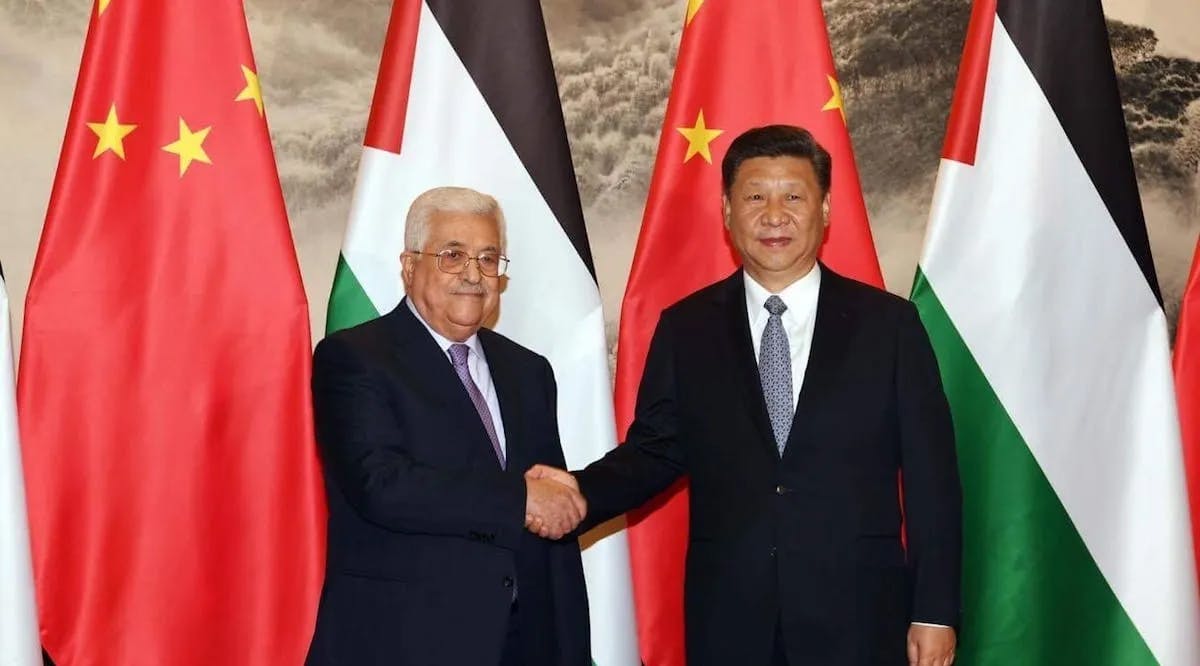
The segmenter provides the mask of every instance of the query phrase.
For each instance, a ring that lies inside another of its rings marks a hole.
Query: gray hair
[[[506,246],[506,227],[504,215],[497,201],[494,197],[469,188],[445,186],[431,189],[421,194],[413,201],[407,214],[404,241],[406,251],[422,251],[429,234],[429,223],[434,214],[438,212],[463,213],[493,217],[497,223],[502,248]]]

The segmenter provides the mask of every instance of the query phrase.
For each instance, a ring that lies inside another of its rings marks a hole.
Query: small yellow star
[[[112,0],[98,0],[98,15],[102,15],[109,5]]]
[[[264,116],[264,106],[260,84],[257,73],[242,64],[241,69],[246,82],[246,85],[236,97],[235,101],[253,100],[260,116]]]
[[[717,137],[722,134],[724,130],[706,128],[703,112],[701,108],[695,126],[689,128],[683,127],[675,129],[690,142],[684,160],[684,164],[697,154],[701,155],[710,165],[712,161],[709,144]]]
[[[847,121],[843,104],[843,99],[839,83],[833,76],[826,75],[832,92],[831,97],[822,108],[822,111],[838,110],[841,114],[844,125]]]
[[[109,149],[121,159],[126,159],[123,144],[123,139],[136,129],[137,125],[131,124],[121,124],[118,119],[115,103],[110,106],[105,122],[91,122],[87,123],[88,128],[95,133],[98,139],[93,155],[94,160]]]
[[[687,12],[685,25],[690,25],[695,16],[703,4],[705,0],[688,0]]]
[[[165,151],[178,155],[180,159],[180,178],[184,175],[193,161],[198,161],[211,165],[212,163],[202,145],[211,130],[211,126],[202,129],[197,132],[192,132],[184,120],[180,116],[179,125],[179,139],[161,149]]]

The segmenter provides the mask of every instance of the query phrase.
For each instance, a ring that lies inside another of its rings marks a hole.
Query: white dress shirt
[[[469,373],[483,397],[491,414],[500,448],[507,459],[506,440],[499,403],[486,357],[477,335],[473,334],[463,342],[469,349],[467,365]],[[410,299],[405,299],[409,309],[421,324],[425,327],[444,353],[448,362],[452,362],[448,351],[455,342],[441,335],[426,322],[417,310]]]
[[[804,276],[785,288],[777,294],[773,294],[753,279],[748,272],[744,272],[745,293],[748,318],[756,363],[760,357],[761,342],[770,314],[764,307],[766,300],[772,295],[778,295],[788,308],[781,316],[783,328],[787,336],[792,368],[792,404],[795,409],[805,376],[812,343],[821,275],[819,265],[814,264],[813,268]]]

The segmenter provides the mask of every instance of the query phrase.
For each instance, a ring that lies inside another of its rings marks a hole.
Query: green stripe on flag
[[[963,626],[957,663],[965,666],[1038,665],[1134,666],[1158,664],[1100,572],[1062,504],[920,269],[913,287],[913,299],[931,338],[953,415],[964,498]],[[1059,442],[1063,445],[1079,444],[1080,474],[1089,454],[1085,443]]]
[[[367,295],[343,256],[339,255],[327,312],[326,334],[355,326],[381,316]]]

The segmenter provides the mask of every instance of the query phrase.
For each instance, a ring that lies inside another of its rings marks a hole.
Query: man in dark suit
[[[685,587],[686,645],[689,666],[741,664],[946,666],[952,661],[959,604],[961,498],[950,415],[931,346],[914,307],[906,300],[840,276],[816,262],[829,218],[830,155],[804,129],[774,125],[748,131],[732,143],[722,165],[724,221],[744,268],[664,310],[652,339],[632,423],[625,444],[573,476],[588,503],[583,529],[643,504],[684,474],[690,476],[690,525]],[[571,476],[539,466],[529,476],[571,482]],[[534,517],[529,527],[551,536],[557,533]],[[907,550],[902,544],[902,518],[907,532]]]
[[[315,633],[307,661],[310,666],[429,666],[433,665],[576,666],[590,664],[588,613],[579,547],[576,540],[549,541],[524,530],[527,516],[560,531],[573,527],[583,515],[582,501],[574,490],[547,479],[525,479],[522,473],[534,464],[564,465],[556,421],[556,386],[546,359],[481,326],[495,313],[507,260],[503,254],[503,216],[494,198],[463,188],[436,188],[416,198],[407,217],[402,272],[407,298],[382,318],[327,336],[315,350],[313,376],[315,416],[329,503],[328,559]]]

